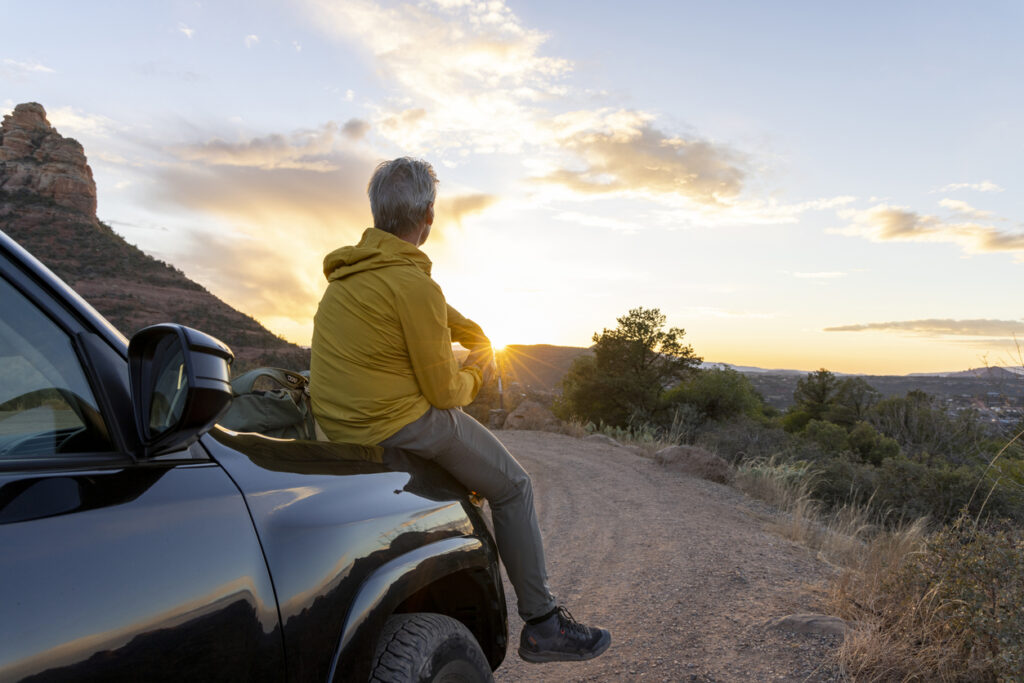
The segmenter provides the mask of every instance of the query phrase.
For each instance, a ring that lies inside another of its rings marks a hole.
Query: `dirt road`
[[[544,432],[504,431],[496,433],[531,474],[547,554],[551,588],[581,622],[607,627],[612,633],[612,648],[594,661],[572,664],[526,664],[516,655],[521,622],[516,614],[514,595],[507,582],[511,641],[507,657],[495,677],[497,681],[826,681],[839,679],[826,655],[837,643],[833,638],[782,633],[766,626],[774,617],[817,610],[811,585],[827,577],[830,570],[804,548],[763,530],[772,512],[731,488],[672,472],[626,449]]]

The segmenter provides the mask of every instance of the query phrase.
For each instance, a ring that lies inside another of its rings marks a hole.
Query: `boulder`
[[[613,438],[603,434],[593,434],[584,438],[585,441],[604,444],[610,446],[621,447],[621,444]]]
[[[704,449],[693,446],[671,446],[655,452],[654,458],[657,463],[670,469],[713,481],[721,483],[729,483],[732,479],[732,470],[725,461],[716,455]]]
[[[507,411],[500,409],[493,409],[488,411],[488,427],[493,430],[503,428],[507,419],[508,415]]]
[[[775,629],[801,634],[836,636],[844,636],[849,627],[847,623],[841,618],[820,614],[796,614],[782,617],[771,622],[768,627]]]
[[[560,423],[550,410],[535,401],[524,400],[504,419],[504,429],[543,430],[550,430],[558,428]]]

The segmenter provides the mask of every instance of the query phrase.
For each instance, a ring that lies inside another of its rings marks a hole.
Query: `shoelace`
[[[563,633],[567,630],[585,637],[589,637],[590,633],[589,628],[578,622],[565,607],[559,605],[558,610],[560,629]]]

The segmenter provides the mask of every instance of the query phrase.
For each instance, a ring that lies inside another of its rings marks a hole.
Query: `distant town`
[[[880,376],[864,375],[860,376],[884,396],[904,396],[908,391],[918,390],[930,394],[952,414],[971,409],[977,411],[982,420],[992,425],[995,431],[1002,432],[1024,420],[1024,374],[1012,369],[993,367],[939,375]],[[743,369],[743,371],[768,404],[782,411],[793,404],[793,394],[797,381],[807,373],[791,371],[777,372]]]

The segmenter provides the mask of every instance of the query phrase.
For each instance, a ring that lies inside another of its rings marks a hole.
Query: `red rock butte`
[[[22,191],[50,199],[59,205],[93,216],[96,211],[96,186],[82,146],[76,140],[61,136],[47,120],[44,108],[39,103],[24,103],[16,106],[12,114],[4,116],[0,129],[0,189],[13,193]]]

